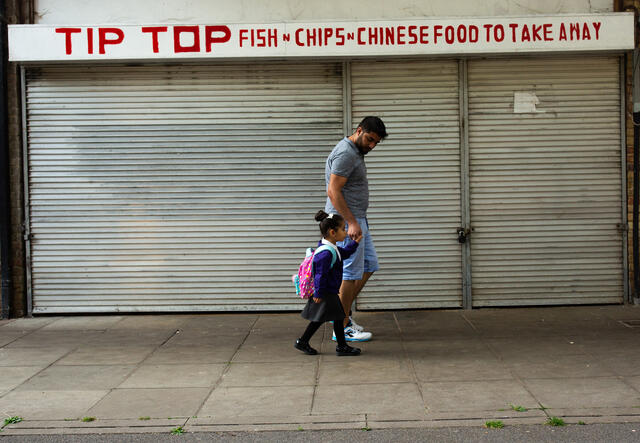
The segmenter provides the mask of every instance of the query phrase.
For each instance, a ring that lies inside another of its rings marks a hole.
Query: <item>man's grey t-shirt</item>
[[[329,184],[331,173],[348,179],[342,190],[346,203],[355,218],[365,218],[369,201],[369,192],[366,167],[364,159],[364,155],[360,153],[356,146],[346,137],[337,144],[328,157],[325,166],[325,175],[327,188]],[[330,213],[337,213],[329,198],[327,198],[325,212]]]

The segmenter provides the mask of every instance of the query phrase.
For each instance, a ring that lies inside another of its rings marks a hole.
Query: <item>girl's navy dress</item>
[[[353,240],[344,248],[337,246],[341,256],[337,258],[332,268],[331,263],[332,256],[331,251],[325,250],[315,255],[313,259],[315,297],[323,299],[322,303],[315,303],[313,298],[309,298],[301,314],[302,317],[313,322],[341,321],[346,317],[341,303],[338,294],[342,282],[343,270],[343,264],[341,258],[345,259],[352,255],[356,250],[359,244]],[[318,246],[323,245],[320,240]]]

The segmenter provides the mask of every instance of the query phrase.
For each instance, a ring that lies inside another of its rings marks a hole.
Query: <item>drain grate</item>
[[[623,321],[619,321],[625,326],[631,328],[640,328],[640,320],[627,320]]]

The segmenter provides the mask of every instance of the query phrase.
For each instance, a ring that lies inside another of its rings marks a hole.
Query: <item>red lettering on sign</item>
[[[511,30],[511,40],[512,42],[516,42],[516,30],[518,26],[519,25],[515,23],[511,23],[510,22],[509,27]]]
[[[429,26],[421,26],[420,29],[420,43],[423,44],[428,44],[429,42],[428,37],[429,39],[429,32],[428,30]]]
[[[333,29],[331,28],[325,28],[324,31],[324,38],[325,44],[327,44],[328,46],[329,40],[333,35]]]
[[[552,24],[551,24],[548,23],[543,25],[544,40],[547,41],[553,41],[553,39],[551,35],[552,31]]]
[[[413,45],[417,43],[418,41],[418,36],[416,32],[417,30],[417,26],[409,26],[408,31],[408,35],[409,41],[408,39],[408,44]]]
[[[342,46],[346,43],[345,42],[344,28],[337,28],[336,31],[336,39],[337,37],[336,45],[341,46]]]
[[[534,24],[533,23],[532,28],[533,41],[543,40],[542,36],[538,33],[542,30],[542,26],[541,25],[539,26]]]
[[[150,33],[152,34],[152,38],[153,52],[158,54],[159,50],[159,45],[158,34],[161,32],[166,32],[168,28],[165,26],[158,26],[154,27],[142,27],[142,29],[141,29],[143,33]]]
[[[284,42],[289,42],[291,37],[289,33],[284,33],[282,37]]]
[[[124,33],[121,29],[117,28],[99,28],[99,54],[105,54],[106,52],[105,47],[107,44],[116,45],[121,43],[124,39]],[[111,39],[107,39],[107,34],[115,34],[117,38]]]
[[[560,27],[560,31],[559,40],[562,41],[566,41],[567,39],[567,37],[565,25],[563,22]]]
[[[459,26],[456,33],[458,42],[463,43],[467,42],[467,30],[466,26],[462,25],[464,26]]]
[[[388,45],[394,45],[395,43],[395,29],[392,27],[389,27],[385,28],[385,44]]]
[[[382,30],[382,28],[369,28],[369,44],[372,45],[382,44],[382,41],[384,36]],[[379,33],[380,37],[377,37]]]
[[[525,24],[522,29],[521,41],[525,42],[526,41],[531,41],[531,38],[528,26]]]
[[[585,40],[591,40],[591,37],[589,29],[587,23],[584,23],[583,28],[582,39]]]
[[[486,24],[482,26],[485,28],[486,32],[486,41],[489,42],[491,41],[490,29],[494,26],[490,24]]]
[[[479,29],[476,25],[472,25],[470,26],[469,27],[469,40],[471,43],[475,43],[478,41],[479,35]]]
[[[445,29],[445,42],[449,45],[454,43],[454,38],[455,32],[453,26],[447,26]]]
[[[224,43],[228,42],[231,38],[231,33],[230,29],[226,26],[205,26],[205,44],[206,52],[212,52],[212,45],[215,43]],[[214,33],[218,34],[221,33],[222,35],[215,37],[213,35]]]
[[[591,24],[593,24],[595,31],[595,39],[598,40],[599,40],[599,31],[601,26],[601,22],[594,22]]]
[[[360,45],[365,45],[366,43],[367,42],[363,39],[362,35],[366,30],[366,28],[361,27],[357,29],[357,44]]]
[[[575,40],[579,40],[580,38],[580,28],[579,23],[574,23],[576,24],[571,23],[573,24],[570,24],[570,33],[569,38],[570,40],[574,40],[574,34],[575,36]]]
[[[200,52],[200,43],[199,26],[173,26],[174,42],[174,53],[195,52]],[[193,34],[194,42],[192,46],[183,46],[181,42],[181,35],[184,33],[189,33]]]
[[[397,43],[400,45],[404,45],[405,43],[405,29],[407,29],[403,26],[398,26],[397,31]]]
[[[57,33],[61,33],[65,34],[65,50],[67,55],[73,54],[72,53],[72,46],[71,35],[74,33],[80,33],[82,29],[78,28],[56,28],[55,31]]]
[[[442,31],[441,33],[442,26],[440,25],[435,25],[434,28],[434,44],[437,44],[438,37],[441,37],[442,35]]]
[[[298,46],[304,46],[304,44],[300,38],[300,35],[303,30],[302,28],[298,28],[295,33],[295,37],[296,43]]]
[[[505,37],[505,33],[503,25],[499,24],[495,26],[494,27],[494,33],[493,31],[495,41],[499,42],[503,41]]]
[[[87,28],[87,38],[88,50],[88,54],[93,54],[93,43],[94,45],[93,36],[93,28]]]

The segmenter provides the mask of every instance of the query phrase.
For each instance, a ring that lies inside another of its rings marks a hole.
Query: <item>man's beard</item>
[[[372,150],[362,143],[363,134],[361,136],[357,138],[355,144],[359,151],[362,155],[366,155]]]

